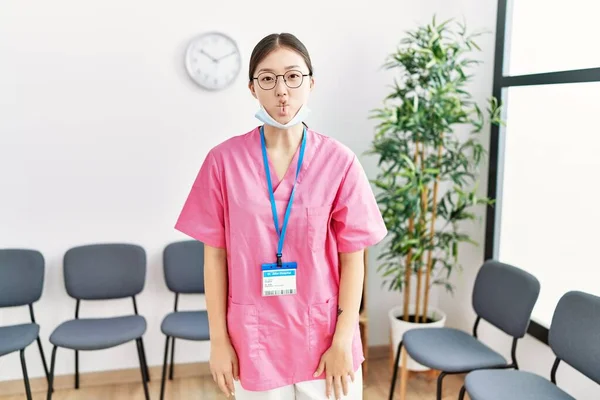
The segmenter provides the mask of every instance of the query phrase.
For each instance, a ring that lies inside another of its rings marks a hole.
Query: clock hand
[[[236,54],[236,51],[232,51],[232,52],[226,55],[221,57],[216,60],[217,62],[230,56]]]
[[[215,63],[219,61],[220,60],[216,59],[207,53],[202,49],[200,49],[200,52],[205,55],[209,58],[214,62],[215,62]]]

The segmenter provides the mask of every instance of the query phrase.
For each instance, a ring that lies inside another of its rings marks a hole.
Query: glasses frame
[[[281,76],[285,84],[288,88],[293,89],[299,88],[303,84],[304,80],[304,77],[311,76],[312,78],[313,73],[303,74],[302,71],[296,70],[290,70],[283,74],[275,74],[272,72],[265,71],[255,77],[253,77],[253,80],[257,80],[257,82],[260,88],[264,90],[273,90],[277,85],[279,76],[280,78]],[[275,82],[272,88],[265,89],[260,83],[261,82],[257,79],[264,74],[270,74],[275,75]],[[300,74],[302,78],[302,79],[299,85],[294,87],[289,86],[285,78],[285,75],[292,72],[295,72]]]

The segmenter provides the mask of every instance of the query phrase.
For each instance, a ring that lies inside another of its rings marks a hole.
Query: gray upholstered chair
[[[60,324],[51,334],[50,341],[54,346],[52,351],[48,398],[50,400],[52,391],[56,354],[58,347],[75,350],[75,389],[79,388],[79,351],[95,351],[115,347],[135,340],[140,364],[145,397],[149,399],[147,384],[150,378],[142,338],[147,326],[145,318],[139,315],[135,296],[144,289],[146,274],[146,253],[142,247],[132,244],[109,243],[107,244],[92,244],[71,248],[64,254],[64,278],[67,294],[76,300],[75,319]],[[134,314],[108,318],[79,318],[80,300],[94,301],[127,298],[132,297]]]
[[[442,371],[437,380],[437,399],[442,400],[442,382],[445,375],[467,373],[474,370],[488,368],[518,368],[516,356],[517,341],[526,334],[533,308],[538,299],[540,288],[539,281],[532,275],[514,266],[488,259],[480,269],[476,278],[472,295],[472,305],[477,316],[472,335],[461,330],[450,328],[418,328],[407,331],[398,347],[389,397],[392,400],[397,377],[398,365],[402,348],[417,362],[432,369]],[[512,337],[512,363],[508,362],[503,356],[486,345],[477,338],[477,330],[481,318]]]
[[[161,400],[164,398],[167,363],[170,341],[171,343],[171,357],[169,379],[173,380],[175,338],[193,341],[206,341],[210,338],[207,312],[203,310],[199,311],[178,311],[179,294],[204,294],[204,244],[194,240],[185,240],[167,245],[163,253],[163,260],[165,280],[169,290],[175,293],[174,311],[166,316],[163,320],[161,328],[166,337],[161,388]]]
[[[0,249],[0,307],[14,307],[28,305],[30,313],[31,323],[20,324],[0,327],[0,357],[15,352],[19,350],[27,400],[31,400],[32,398],[25,357],[25,349],[36,340],[37,342],[47,379],[49,375],[42,345],[39,336],[40,327],[36,322],[32,305],[40,299],[44,284],[45,262],[43,256],[39,251],[26,249]]]
[[[472,400],[502,400],[506,399],[517,400],[533,399],[556,400],[576,400],[556,385],[556,372],[562,360],[595,382],[600,384],[600,297],[578,291],[571,291],[562,296],[556,308],[549,332],[549,344],[556,356],[550,375],[550,381],[536,374],[528,372],[508,370],[504,371],[490,370],[483,370],[471,372],[467,376],[459,397],[462,400],[466,391]]]

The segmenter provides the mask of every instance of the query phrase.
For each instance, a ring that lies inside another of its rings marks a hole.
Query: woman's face
[[[314,85],[313,77],[308,76],[309,70],[301,55],[290,49],[281,47],[273,51],[258,64],[253,76],[253,80],[248,84],[253,95],[271,116],[275,120],[280,123],[285,124],[292,119],[303,104],[307,103],[311,91]],[[285,81],[282,75],[286,75],[287,85]]]

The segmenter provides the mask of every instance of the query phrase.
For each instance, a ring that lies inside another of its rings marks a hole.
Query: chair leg
[[[395,358],[395,362],[394,367],[392,380],[389,395],[389,400],[393,399],[394,392],[397,378],[398,370],[398,366],[400,359],[401,352],[403,343],[404,342],[400,341],[398,346],[397,353]]]
[[[160,400],[164,399],[165,384],[166,378],[166,373],[168,358],[169,343],[171,338],[167,335],[166,339],[164,355],[162,374],[161,385],[161,389]]]
[[[37,342],[41,357],[45,373],[45,375],[47,379],[48,382],[49,380],[49,372],[42,345],[40,338],[38,336],[37,341]]]
[[[174,368],[174,363],[175,343],[175,339],[173,336],[171,343],[171,360],[170,365],[169,380],[173,380]]]
[[[25,349],[21,349],[20,351],[20,355],[22,368],[24,383],[26,391],[27,400],[32,400],[32,396],[31,391],[30,384],[27,371],[26,364],[25,355],[24,353]]]
[[[51,400],[52,399],[53,387],[54,373],[56,356],[57,346],[54,346],[52,351],[51,362],[50,372],[49,377],[49,381],[47,395],[47,400]]]
[[[438,400],[442,400],[442,387],[443,379],[446,375],[446,373],[445,372],[441,372],[437,380],[437,392],[436,399]]]
[[[459,395],[459,400],[464,400],[465,392],[466,394],[466,389],[464,385],[461,388]]]
[[[79,353],[76,349],[75,354],[75,389],[79,389]]]
[[[138,352],[138,356],[140,364],[140,368],[142,377],[142,381],[145,395],[145,399],[148,400],[150,399],[148,390],[147,381],[148,380],[146,374],[148,374],[143,361],[142,350],[142,343],[141,339],[136,339],[137,350]]]
[[[147,382],[150,382],[150,376],[149,369],[146,356],[145,350],[144,343],[142,338],[140,338],[141,348],[141,352],[145,370],[146,372],[146,376]]]

